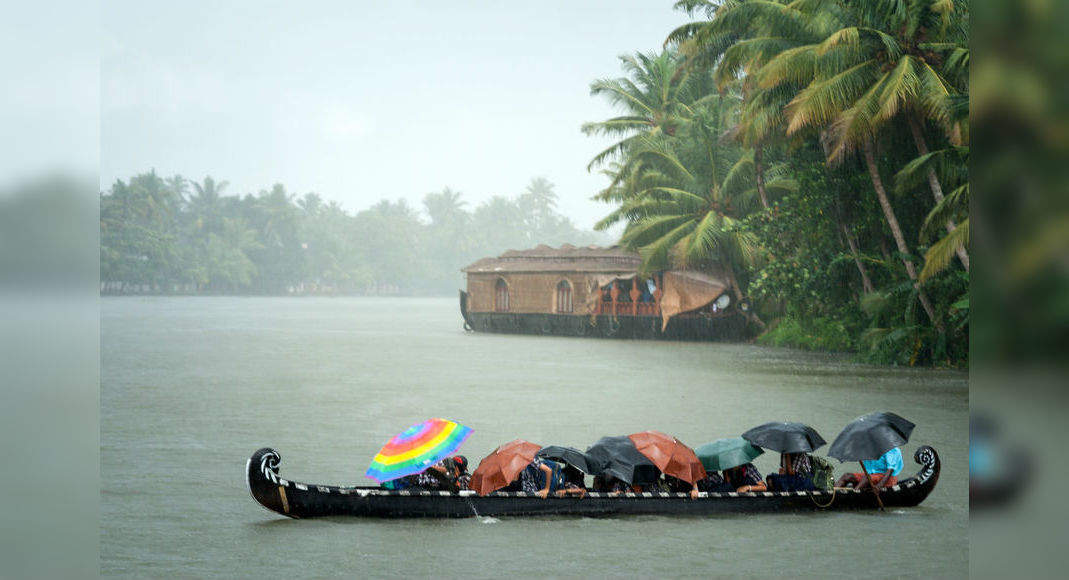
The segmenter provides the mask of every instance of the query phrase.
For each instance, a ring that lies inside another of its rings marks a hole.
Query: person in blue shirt
[[[766,481],[770,490],[775,491],[814,491],[812,464],[807,453],[781,453],[781,466],[778,473],[767,475]]]
[[[904,465],[901,451],[897,447],[889,450],[876,460],[866,460],[862,462],[870,477],[865,478],[865,474],[861,472],[843,474],[837,483],[837,487],[855,487],[862,490],[871,487],[878,489],[889,487],[897,484],[897,477],[901,472]]]

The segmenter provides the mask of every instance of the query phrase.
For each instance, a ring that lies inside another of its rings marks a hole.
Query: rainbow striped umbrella
[[[432,465],[456,452],[473,430],[458,423],[438,418],[434,418],[412,426],[390,439],[374,458],[365,476],[381,483],[424,471]]]

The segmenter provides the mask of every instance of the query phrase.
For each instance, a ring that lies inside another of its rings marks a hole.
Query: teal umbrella
[[[732,437],[719,439],[715,441],[701,445],[695,451],[700,461],[707,470],[714,471],[721,471],[748,463],[763,453],[762,449],[755,446],[741,437]]]

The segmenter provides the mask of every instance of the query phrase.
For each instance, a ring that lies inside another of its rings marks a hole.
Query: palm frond
[[[872,59],[853,66],[827,79],[815,81],[801,91],[787,107],[788,122],[787,134],[792,134],[807,127],[827,125],[843,111],[851,107],[865,91],[871,87],[879,70],[879,64]]]
[[[921,228],[921,240],[929,239],[946,224],[952,221],[963,221],[968,219],[970,198],[969,183],[966,182],[944,197],[928,214]]]
[[[925,254],[925,263],[918,279],[923,282],[947,268],[960,248],[967,248],[969,239],[969,221],[966,217],[956,228],[930,247]]]

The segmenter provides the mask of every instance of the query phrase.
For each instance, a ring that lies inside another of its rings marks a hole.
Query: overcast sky
[[[687,17],[671,9],[672,0],[509,2],[139,2],[104,1],[101,65],[101,187],[147,169],[199,179],[206,175],[230,181],[229,194],[254,192],[281,181],[294,193],[315,192],[354,211],[385,198],[405,198],[417,203],[424,194],[447,186],[461,191],[472,206],[494,194],[515,195],[535,176],[545,176],[557,185],[561,209],[581,226],[590,227],[607,209],[588,198],[604,185],[604,177],[586,172],[586,164],[608,142],[581,134],[580,124],[614,115],[608,103],[589,96],[589,83],[596,78],[621,76],[617,55],[659,49],[667,33]]]

